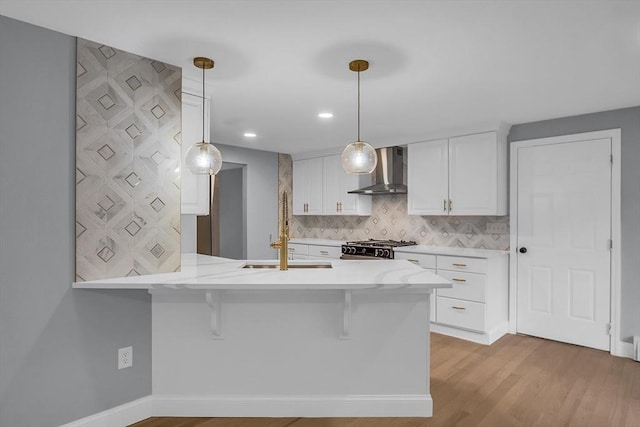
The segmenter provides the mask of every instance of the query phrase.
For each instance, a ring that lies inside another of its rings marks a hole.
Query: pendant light
[[[377,163],[377,155],[375,149],[368,143],[360,140],[360,72],[368,70],[369,64],[367,60],[354,60],[349,63],[349,69],[354,72],[357,72],[358,89],[357,108],[357,140],[347,145],[341,156],[342,167],[348,174],[367,174],[371,173],[375,170]]]
[[[213,60],[205,57],[197,57],[192,61],[196,67],[202,69],[202,141],[196,143],[190,147],[185,156],[185,162],[188,169],[194,174],[204,174],[215,175],[220,171],[222,164],[222,156],[219,150],[211,143],[207,143],[204,138],[205,130],[205,69],[211,69],[215,66]]]

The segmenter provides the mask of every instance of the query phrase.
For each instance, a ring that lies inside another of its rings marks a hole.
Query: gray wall
[[[621,292],[622,296],[620,338],[627,342],[635,335],[640,335],[640,107],[623,109],[516,125],[512,126],[509,137],[509,141],[515,141],[617,128],[621,128],[622,139],[621,144],[621,187],[621,197],[622,201],[621,218],[622,235],[621,246]]]
[[[150,394],[151,390],[151,307],[149,295],[142,291],[103,291],[71,290],[74,277],[75,149],[75,38],[0,16],[0,377],[0,425],[8,427],[56,426]],[[117,348],[133,345],[134,367],[117,371]]]
[[[270,152],[225,145],[216,143],[222,154],[224,162],[236,163],[245,165],[244,196],[246,200],[246,217],[244,221],[247,225],[247,259],[277,259],[277,252],[269,247],[270,239],[277,239],[278,203],[278,153]],[[212,129],[212,134],[215,134],[215,129]]]
[[[219,189],[218,196],[220,201],[219,214],[219,232],[220,256],[233,259],[246,259],[246,246],[245,225],[243,222],[243,206],[246,201],[244,198],[243,183],[243,167],[230,169],[220,171],[215,179],[219,179]]]

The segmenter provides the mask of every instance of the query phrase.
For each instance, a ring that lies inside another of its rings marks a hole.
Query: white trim
[[[155,395],[153,399],[153,416],[229,417],[431,417],[433,412],[433,402],[430,394],[424,395],[358,395],[336,396],[210,396],[188,395]]]
[[[623,341],[617,341],[616,346],[617,350],[618,350],[617,354],[611,353],[612,355],[622,357],[633,359],[634,359],[635,353],[634,345],[632,343],[628,343]]]
[[[515,334],[517,330],[517,301],[516,297],[517,287],[517,216],[517,190],[518,186],[517,175],[518,166],[517,157],[518,149],[524,147],[546,145],[607,138],[611,139],[613,162],[611,173],[611,236],[613,243],[611,254],[611,305],[610,310],[611,328],[610,351],[612,355],[628,357],[624,356],[627,350],[619,336],[621,295],[620,291],[621,285],[620,279],[621,265],[621,128],[606,130],[511,142],[510,165],[510,255],[509,308],[509,331]]]
[[[473,342],[486,345],[490,345],[509,332],[510,323],[506,322],[502,323],[487,333],[475,332],[461,329],[441,324],[431,322],[430,327],[430,331],[436,333],[462,339]]]
[[[147,396],[101,412],[61,426],[59,427],[125,427],[148,418],[152,416],[152,406],[153,396]]]

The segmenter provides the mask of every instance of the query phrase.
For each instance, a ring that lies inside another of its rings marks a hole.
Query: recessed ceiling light
[[[257,135],[254,133],[250,132],[246,132],[245,134],[244,132],[244,136],[250,138],[255,138]]]
[[[333,116],[333,114],[332,113],[324,112],[325,113],[320,113],[319,112],[318,117],[323,118],[332,118]]]

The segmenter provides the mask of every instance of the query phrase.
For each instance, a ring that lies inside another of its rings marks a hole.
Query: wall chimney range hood
[[[403,174],[403,160],[404,148],[396,146],[376,149],[376,153],[378,157],[378,162],[374,172],[375,176],[375,184],[359,189],[348,191],[348,193],[355,194],[370,195],[393,194],[407,194],[407,186],[404,182]]]

